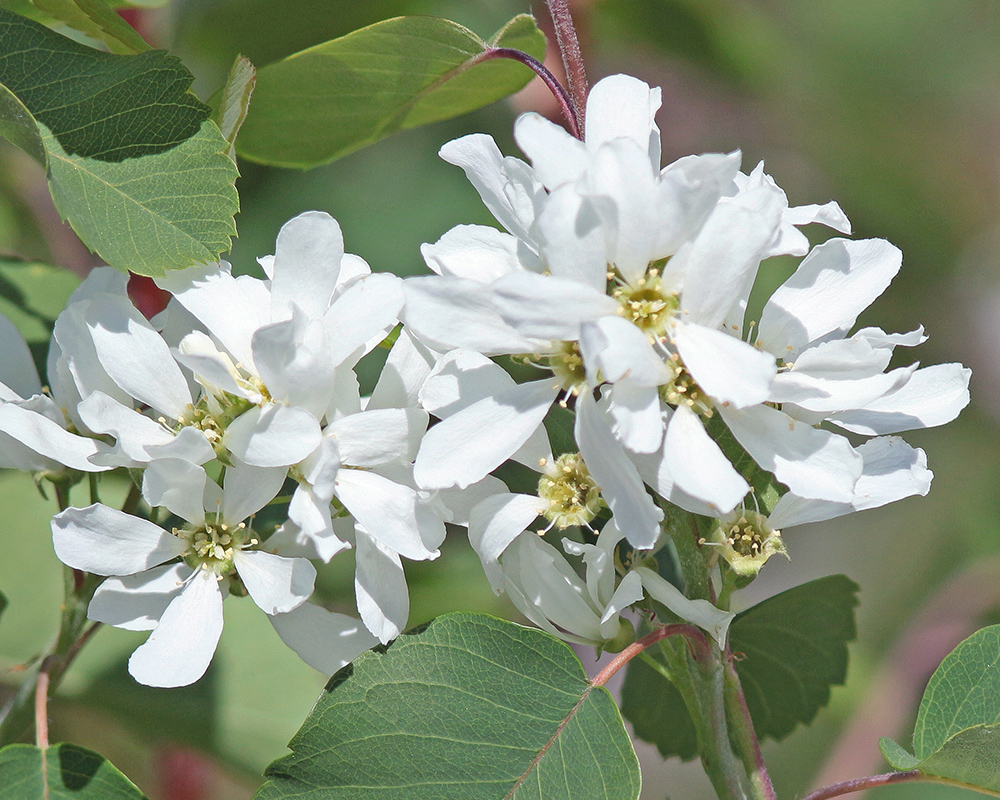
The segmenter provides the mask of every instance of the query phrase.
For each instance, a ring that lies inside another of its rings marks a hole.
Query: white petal
[[[971,371],[960,364],[950,363],[918,369],[904,386],[870,403],[864,408],[831,415],[831,420],[848,431],[870,435],[888,434],[907,430],[931,427],[950,422],[969,403],[970,397],[968,387]]]
[[[771,384],[776,374],[776,365],[773,357],[726,333],[697,325],[678,324],[675,330],[675,344],[685,366],[700,388],[716,402],[740,408],[762,402],[767,399]]]
[[[504,584],[503,575],[498,562],[500,556],[510,543],[531,524],[546,507],[545,502],[535,495],[510,494],[499,494],[485,499],[470,510],[468,529],[470,543],[480,558],[485,572],[495,593],[499,594]]]
[[[263,282],[250,276],[235,277],[216,267],[215,269],[193,270],[178,270],[156,279],[157,285],[172,292],[181,304],[207,327],[209,331],[243,367],[253,370],[254,365],[251,347],[252,336],[256,330],[272,321],[270,311],[271,295]]]
[[[522,269],[519,254],[519,239],[493,227],[478,225],[459,225],[446,232],[435,244],[422,244],[420,249],[427,266],[438,275],[467,279],[487,284],[505,274]]]
[[[267,614],[286,613],[301,605],[312,594],[316,575],[315,567],[307,560],[302,558],[287,558],[263,551],[238,550],[234,554],[234,563],[238,573],[254,602]]]
[[[252,348],[258,372],[274,402],[293,406],[306,410],[318,418],[324,413],[329,403],[335,377],[334,368],[336,364],[331,354],[331,343],[323,327],[319,322],[307,318],[296,306],[290,319],[262,327],[254,334]]]
[[[852,230],[851,224],[845,213],[836,202],[831,201],[822,205],[814,204],[792,207],[786,211],[784,217],[786,222],[796,226],[802,226],[807,224],[816,223],[824,225],[845,234],[850,234]]]
[[[466,348],[487,354],[536,352],[538,344],[522,335],[501,318],[494,306],[491,287],[476,281],[431,276],[407,279],[404,283],[406,305],[403,313],[404,323],[418,339],[433,348],[443,351],[459,348]]]
[[[862,472],[863,460],[846,438],[795,420],[782,412],[763,405],[744,409],[721,409],[725,422],[739,442],[762,468],[771,472],[793,492],[804,497],[842,502],[850,502],[854,495],[855,485]]]
[[[336,484],[338,498],[357,520],[373,537],[394,552],[414,560],[424,560],[436,558],[439,553],[426,547],[420,534],[417,515],[418,496],[414,490],[375,473],[352,469],[341,469],[338,474]]]
[[[413,461],[422,434],[426,429],[428,421],[427,412],[413,408],[395,408],[366,411],[345,417],[329,425],[324,432],[325,436],[332,437],[336,442],[342,462],[351,466],[368,468],[394,461]]]
[[[709,436],[697,415],[685,406],[679,406],[671,417],[667,430],[664,448],[668,467],[678,486],[681,490],[716,507],[719,513],[727,513],[735,507],[751,488],[734,468],[713,439]]]
[[[196,525],[204,521],[204,502],[205,488],[208,477],[204,469],[189,462],[178,459],[167,459],[154,460],[143,473],[142,490],[144,499],[153,507],[165,507],[172,513]]]
[[[363,534],[359,533],[356,544],[356,564],[355,587],[359,612],[367,628],[384,644],[397,637],[405,626],[409,613],[409,601],[405,576],[397,553]]]
[[[440,148],[439,154],[445,161],[461,167],[494,217],[513,235],[524,241],[531,241],[529,230],[534,218],[534,201],[541,188],[535,186],[527,165],[513,158],[504,158],[492,137],[484,134],[472,134],[449,142]]]
[[[305,663],[324,674],[330,676],[365,651],[377,644],[378,640],[369,633],[359,620],[327,610],[311,603],[305,603],[291,612],[275,615],[269,615],[269,619],[282,641],[299,655]]]
[[[660,240],[656,181],[659,164],[651,169],[645,144],[640,146],[627,138],[606,143],[595,153],[594,162],[588,177],[588,191],[613,199],[614,219],[608,221],[614,232],[609,244],[608,261],[616,267],[627,282],[633,285],[644,276],[651,262],[669,254],[657,252],[657,245]]]
[[[237,396],[248,396],[247,391],[236,383],[237,370],[229,355],[220,351],[211,338],[200,331],[193,331],[182,338],[177,349],[172,351],[176,360],[191,371],[202,385],[215,394],[225,391]]]
[[[425,435],[414,465],[414,477],[422,488],[464,487],[481,479],[513,455],[540,426],[559,388],[550,378],[539,381],[518,385],[496,395],[479,401],[432,427]]]
[[[307,211],[285,223],[277,235],[271,285],[271,316],[275,321],[291,315],[292,303],[296,304],[311,319],[318,318],[327,308],[337,284],[341,261],[344,254],[343,236],[339,225],[335,219],[325,212]]]
[[[243,464],[227,467],[223,483],[222,517],[227,523],[234,525],[247,519],[265,507],[279,493],[288,470],[283,467],[259,467]]]
[[[98,357],[107,373],[128,395],[174,419],[180,418],[192,403],[189,387],[166,342],[126,299],[103,295],[91,301],[86,318]]]
[[[222,443],[238,458],[251,465],[264,467],[287,466],[299,462],[311,453],[319,443],[322,436],[320,426],[315,416],[303,409],[274,404],[269,404],[263,408],[255,407],[243,414],[227,427]]]
[[[834,330],[851,328],[861,312],[885,290],[900,268],[902,256],[898,248],[881,239],[855,241],[832,239],[814,248],[790,278],[774,292],[763,309],[757,336],[766,349],[780,356],[788,349],[794,351]]]
[[[582,175],[588,164],[589,158],[586,146],[560,126],[533,112],[529,112],[517,117],[514,128],[514,138],[520,148],[530,159],[536,175],[547,188],[554,189],[562,184],[574,181]]]
[[[631,76],[619,74],[604,78],[593,86],[587,98],[587,106],[585,140],[589,150],[594,151],[603,144],[618,138],[626,138],[636,143],[646,155],[652,168],[658,170],[660,165],[660,133],[655,122],[655,115],[661,104],[661,92],[659,87],[651,88],[645,83]]]
[[[375,273],[356,282],[338,296],[323,319],[331,345],[329,356],[333,364],[339,364],[360,349],[366,348],[373,338],[381,340],[398,321],[404,304],[403,282],[397,276],[387,273]]]
[[[166,608],[180,592],[186,579],[191,576],[192,570],[187,564],[180,563],[157,567],[134,575],[108,577],[98,586],[88,608],[88,618],[128,630],[153,630]]]
[[[71,433],[45,415],[32,411],[14,402],[0,403],[0,431],[21,443],[31,451],[71,468],[87,472],[100,472],[109,468],[93,463],[90,459],[96,456],[109,454],[110,450],[106,445]]]
[[[85,319],[85,312],[91,301],[87,301],[73,305],[68,305],[57,317],[53,333],[53,338],[64,359],[65,370],[72,380],[73,394],[83,398],[96,391],[101,391],[122,403],[131,404],[133,399],[112,380],[98,357],[90,331]],[[63,392],[68,394],[69,386],[63,386]],[[54,348],[50,348],[50,357],[53,353]]]
[[[638,386],[627,380],[614,385],[610,395],[608,411],[614,421],[614,433],[626,448],[638,453],[651,453],[656,451],[662,443],[665,429],[663,420],[662,405],[657,388],[649,386]]]
[[[707,631],[721,648],[725,647],[730,623],[735,616],[732,612],[722,611],[707,601],[699,599],[693,600],[687,598],[675,587],[659,575],[646,567],[639,567],[634,569],[641,577],[643,586],[650,595],[683,619],[696,625]]]
[[[19,398],[24,399],[41,393],[41,384],[30,351],[24,338],[13,323],[4,316],[0,314],[0,383],[13,391]]]
[[[600,620],[600,629],[602,638],[607,639],[615,638],[621,625],[618,620],[620,613],[635,603],[643,599],[644,594],[640,576],[632,571],[624,577],[615,591]]]
[[[598,200],[582,197],[573,186],[564,186],[551,194],[538,216],[537,225],[541,251],[547,266],[552,275],[581,282],[604,295],[607,278],[608,260],[605,230],[597,210]]]
[[[87,428],[96,433],[106,433],[115,437],[117,448],[135,461],[142,463],[150,461],[153,457],[148,448],[167,446],[173,442],[175,436],[162,425],[101,391],[95,391],[79,404],[78,411]]]
[[[583,283],[572,279],[538,275],[533,273],[514,273],[501,278],[493,284],[494,306],[502,317],[525,337],[544,340],[577,340],[580,336],[580,324],[617,313],[618,305],[615,300]]]
[[[483,479],[463,489],[450,489],[438,490],[434,493],[431,501],[441,517],[445,522],[467,527],[470,523],[471,509],[492,495],[507,493],[507,485],[494,476],[488,475]]]
[[[56,555],[64,563],[74,568],[102,575],[130,575],[150,568],[180,555],[186,544],[153,523],[99,504],[95,504],[82,509],[69,508],[54,517],[51,524]]]
[[[398,407],[416,406],[418,393],[435,362],[436,357],[435,353],[416,340],[407,328],[403,328],[391,350],[367,405],[368,410]]]
[[[679,488],[675,482],[675,478],[668,466],[668,460],[663,448],[651,454],[628,452],[629,456],[645,483],[664,499],[684,510],[707,517],[719,517],[723,512],[719,507],[690,495]]]
[[[687,156],[677,160],[662,170],[657,188],[657,235],[656,252],[665,255],[674,254],[683,242],[694,239],[722,196],[732,185],[734,176],[739,172],[741,157],[739,150],[728,154],[707,154]]]
[[[638,473],[613,435],[590,394],[586,393],[578,397],[575,433],[584,462],[601,489],[602,495],[612,511],[617,526],[634,546],[641,549],[650,549],[660,535],[659,523],[663,515],[646,492]]]
[[[684,269],[685,280],[680,306],[689,314],[688,321],[714,329],[726,321],[733,306],[738,303],[746,285],[752,278],[766,249],[777,233],[785,203],[784,193],[774,187],[762,186],[752,191],[742,193],[734,197],[721,199],[692,242],[681,247],[671,261],[671,269]]]
[[[602,317],[592,322],[585,322],[581,327],[580,345],[591,380],[597,385],[597,371],[599,370],[604,381],[613,383],[625,380],[636,386],[656,387],[667,383],[673,376],[651,344],[648,337],[633,323],[619,316],[613,315]]]
[[[836,503],[801,498],[790,493],[783,495],[768,518],[769,524],[780,528],[830,519],[852,512],[879,507],[913,495],[926,495],[929,490],[933,475],[926,465],[926,456],[923,450],[912,448],[896,436],[874,438],[856,449],[865,458],[864,471],[857,483],[854,500],[850,503]]]
[[[158,625],[146,642],[135,651],[129,660],[129,672],[139,682],[149,686],[164,687],[184,686],[194,682],[204,675],[214,655],[223,626],[222,594],[215,576],[207,571],[199,570],[164,612]]]
[[[351,527],[351,538],[353,538],[353,521],[349,518],[340,518],[331,522],[329,511],[329,502],[325,504],[325,520],[308,530],[303,530],[299,524],[300,520],[298,516],[292,517],[292,509],[298,497],[303,496],[308,498],[309,494],[300,487],[296,491],[289,509],[289,519],[279,527],[266,541],[263,546],[266,551],[291,558],[295,557],[321,561],[327,563],[338,553],[352,546],[339,537],[335,527],[336,523],[348,523]],[[322,516],[324,509],[313,506],[313,512],[316,517]]]

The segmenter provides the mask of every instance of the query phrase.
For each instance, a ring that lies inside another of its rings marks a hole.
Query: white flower
[[[850,226],[836,204],[789,209],[786,196],[759,167],[749,176],[738,173],[739,154],[689,157],[659,169],[659,133],[653,121],[660,93],[625,75],[598,82],[588,98],[586,138],[583,143],[538,115],[527,114],[518,119],[514,136],[533,164],[503,158],[487,137],[467,137],[442,147],[442,157],[462,166],[508,233],[472,226],[457,227],[422,252],[438,276],[406,281],[406,322],[433,347],[465,346],[486,354],[521,353],[540,367],[552,370],[560,391],[582,395],[605,383],[604,404],[617,440],[634,454],[657,454],[672,467],[677,498],[692,498],[691,509],[707,507],[721,514],[734,508],[749,488],[700,424],[722,408],[738,411],[765,403],[776,373],[774,359],[733,335],[731,319],[740,319],[761,259],[780,253],[801,253],[807,242],[794,226],[818,221],[848,231]],[[796,453],[783,446],[771,459],[812,459],[813,473],[829,469],[858,478],[860,459],[818,440],[819,433]],[[514,400],[482,406],[482,418],[533,420]],[[439,471],[463,451],[453,446]],[[543,395],[529,408],[544,416]]]
[[[209,479],[202,468],[176,458],[155,460],[144,473],[143,492],[151,506],[163,506],[188,523],[169,532],[155,524],[99,504],[63,511],[52,520],[53,542],[58,558],[71,567],[108,577],[95,593],[88,612],[90,618],[132,630],[153,630],[149,638],[129,659],[129,671],[139,682],[155,686],[182,686],[201,678],[212,659],[223,626],[222,603],[227,593],[245,590],[267,615],[285,615],[301,606],[312,592],[316,569],[305,559],[284,557],[261,550],[252,530],[245,522],[277,493],[285,476],[283,470],[240,467],[227,469],[223,489]]]
[[[445,535],[443,510],[413,483],[412,463],[428,421],[427,412],[416,407],[416,388],[429,370],[429,356],[403,331],[393,347],[381,378],[363,411],[355,382],[351,401],[342,396],[341,407],[358,409],[342,413],[325,428],[316,449],[289,472],[298,483],[289,506],[289,519],[269,541],[268,546],[282,546],[288,552],[329,561],[338,551],[355,544],[357,605],[363,622],[384,643],[396,637],[405,626],[410,608],[401,557],[417,560],[435,559]]]
[[[0,381],[0,467],[47,473],[54,476],[64,472],[65,468],[87,472],[98,472],[110,468],[90,461],[93,457],[107,453],[108,447],[103,443],[75,434],[68,429],[72,422],[54,400],[44,393],[25,341],[6,317],[0,316]]]
[[[180,304],[206,327],[209,335],[195,331],[183,339],[175,355],[205,389],[205,402],[213,418],[232,416],[226,423],[220,444],[240,461],[258,466],[289,466],[303,460],[319,446],[323,422],[343,412],[355,386],[354,364],[383,338],[396,323],[402,300],[399,278],[386,274],[372,274],[361,258],[344,253],[342,234],[334,218],[319,212],[307,212],[287,222],[278,234],[275,256],[259,259],[269,280],[232,276],[226,264],[179,272],[157,280],[162,287],[172,291]]]
[[[563,545],[567,553],[582,559],[586,566],[586,578],[582,581],[566,558],[553,547],[531,532],[522,533],[505,550],[500,560],[506,592],[520,612],[545,631],[569,641],[587,644],[600,644],[616,638],[621,628],[620,613],[643,597],[640,575],[633,572],[626,575],[615,587],[614,548],[623,535],[609,522],[594,545],[580,544],[564,539]]]

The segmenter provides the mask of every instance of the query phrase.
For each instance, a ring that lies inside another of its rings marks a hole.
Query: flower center
[[[660,395],[664,402],[673,407],[685,405],[693,411],[706,419],[710,419],[714,414],[714,406],[710,398],[704,393],[684,366],[678,354],[673,352],[665,359],[664,363],[673,374],[671,380],[659,387]]]
[[[635,285],[627,284],[619,286],[610,293],[619,303],[618,313],[641,329],[644,333],[658,338],[664,335],[670,320],[679,307],[679,298],[677,293],[669,290],[665,287],[657,267],[653,266]]]
[[[251,532],[243,521],[235,526],[225,523],[215,515],[206,515],[205,524],[195,527],[174,528],[173,534],[188,542],[188,548],[181,554],[185,561],[191,567],[209,570],[221,578],[234,570],[233,558],[236,551],[249,548],[257,543],[257,539],[250,536]]]
[[[743,576],[755,576],[770,556],[779,553],[788,555],[779,530],[772,529],[764,515],[756,511],[741,509],[738,517],[731,517],[726,520],[719,520],[712,532],[710,541],[722,545],[722,554],[736,573]]]
[[[250,400],[228,393],[223,393],[221,397],[204,393],[194,406],[189,406],[190,412],[177,420],[177,425],[167,426],[165,418],[160,418],[160,423],[171,429],[175,434],[185,427],[194,427],[202,432],[221,460],[228,463],[228,452],[222,443],[224,432],[230,423],[254,406]]]
[[[552,371],[563,387],[569,389],[586,383],[587,377],[583,357],[577,341],[562,341],[557,344],[553,352],[546,354],[545,359],[546,364]]]
[[[538,496],[549,505],[541,514],[560,530],[570,526],[586,526],[593,520],[604,504],[600,494],[600,489],[592,478],[579,453],[567,453],[559,457],[555,462],[545,465],[545,471],[539,481],[538,488]]]

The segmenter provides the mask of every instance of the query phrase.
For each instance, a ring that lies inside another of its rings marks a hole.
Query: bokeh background
[[[812,786],[887,770],[876,747],[879,734],[906,742],[924,683],[942,656],[977,627],[1000,620],[1000,210],[1000,4],[990,0],[579,0],[573,4],[591,80],[624,70],[664,89],[659,120],[666,162],[690,153],[742,150],[747,172],[761,159],[794,205],[837,199],[854,223],[856,237],[884,237],[903,249],[904,269],[860,322],[902,332],[923,324],[930,338],[914,355],[926,364],[957,360],[973,367],[972,404],[955,424],[905,437],[926,450],[936,478],[930,495],[838,521],[785,531],[791,561],[774,560],[737,602],[746,605],[814,577],[844,572],[862,586],[848,680],[813,724],[764,749],[780,798],[800,797]],[[144,637],[113,629],[101,630],[70,672],[52,709],[52,740],[69,739],[105,754],[154,800],[248,799],[266,763],[282,754],[324,681],[284,648],[251,603],[229,602],[221,646],[207,678],[187,689],[163,691],[136,685],[125,672],[125,658]],[[239,232],[230,260],[238,271],[253,270],[255,256],[270,253],[280,224],[305,209],[322,209],[339,218],[349,251],[363,255],[375,269],[410,274],[424,271],[418,248],[455,224],[492,222],[462,172],[435,157],[441,143],[468,132],[490,131],[507,153],[517,153],[509,132],[516,113],[529,108],[556,114],[545,89],[534,84],[516,97],[472,115],[398,136],[305,174],[241,163]],[[195,91],[205,99],[220,86],[237,52],[260,65],[384,18],[408,13],[446,16],[488,37],[514,14],[530,10],[528,0],[175,0],[129,17],[152,44],[175,51],[196,75]],[[25,475],[0,472],[0,587],[11,603],[0,621],[0,699],[18,679],[18,668],[44,647],[56,629],[61,583],[47,528],[54,505],[42,498]],[[40,169],[20,152],[0,141],[0,254],[61,267],[11,270],[0,276],[0,310],[11,291],[44,285],[36,316],[55,316],[79,276],[96,263],[53,210]],[[451,609],[478,610],[514,616],[508,605],[493,596],[468,545],[453,535],[437,563],[408,565],[414,624]],[[713,798],[699,765],[667,761],[639,742],[647,800]],[[343,554],[320,574],[319,595],[330,607],[351,612],[353,563]],[[972,797],[945,787],[907,785],[870,793],[881,800]],[[25,314],[17,318],[30,337],[44,342],[44,323]],[[765,264],[761,279],[776,286],[793,265]],[[108,483],[101,491],[110,500],[125,488]]]

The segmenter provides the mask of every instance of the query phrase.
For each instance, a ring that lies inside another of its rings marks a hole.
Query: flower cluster
[[[893,434],[945,423],[967,404],[969,371],[956,364],[888,368],[895,349],[923,342],[922,328],[902,335],[855,326],[859,314],[884,291],[901,266],[900,251],[883,240],[830,239],[812,248],[799,228],[814,223],[847,235],[851,225],[837,204],[794,207],[761,166],[743,174],[738,153],[689,156],[660,169],[657,90],[625,75],[600,81],[590,93],[582,142],[534,113],[518,119],[514,136],[531,163],[503,156],[491,138],[474,134],[446,144],[440,155],[463,169],[503,229],[462,224],[421,249],[432,276],[400,280],[346,253],[337,221],[319,211],[302,214],[282,227],[273,255],[258,259],[265,277],[234,276],[225,261],[171,274],[156,281],[172,295],[165,310],[148,322],[127,299],[125,276],[99,268],[82,283],[55,324],[44,391],[23,340],[0,318],[0,462],[68,486],[86,473],[128,468],[136,486],[125,511],[94,504],[60,511],[51,524],[56,553],[68,566],[107,577],[90,602],[92,619],[153,633],[129,660],[132,676],[154,686],[186,685],[205,673],[220,636],[226,596],[249,596],[268,616],[281,638],[317,669],[331,673],[377,641],[389,642],[407,623],[408,601],[402,561],[437,558],[448,524],[464,526],[494,591],[505,591],[524,616],[561,638],[614,648],[633,634],[625,612],[633,607],[699,625],[722,645],[732,613],[703,599],[689,599],[657,571],[657,557],[669,558],[664,511],[694,515],[700,545],[725,572],[752,578],[772,554],[787,552],[779,530],[926,493],[931,479],[924,454]],[[359,621],[310,603],[316,567],[353,547]],[[776,255],[803,256],[793,275],[768,298],[758,321],[745,319],[761,262]],[[372,393],[362,396],[355,367],[378,346],[390,350]],[[545,424],[566,420],[574,445],[554,454]],[[257,523],[263,508],[279,511],[279,522]],[[516,493],[494,473],[518,478]]]

